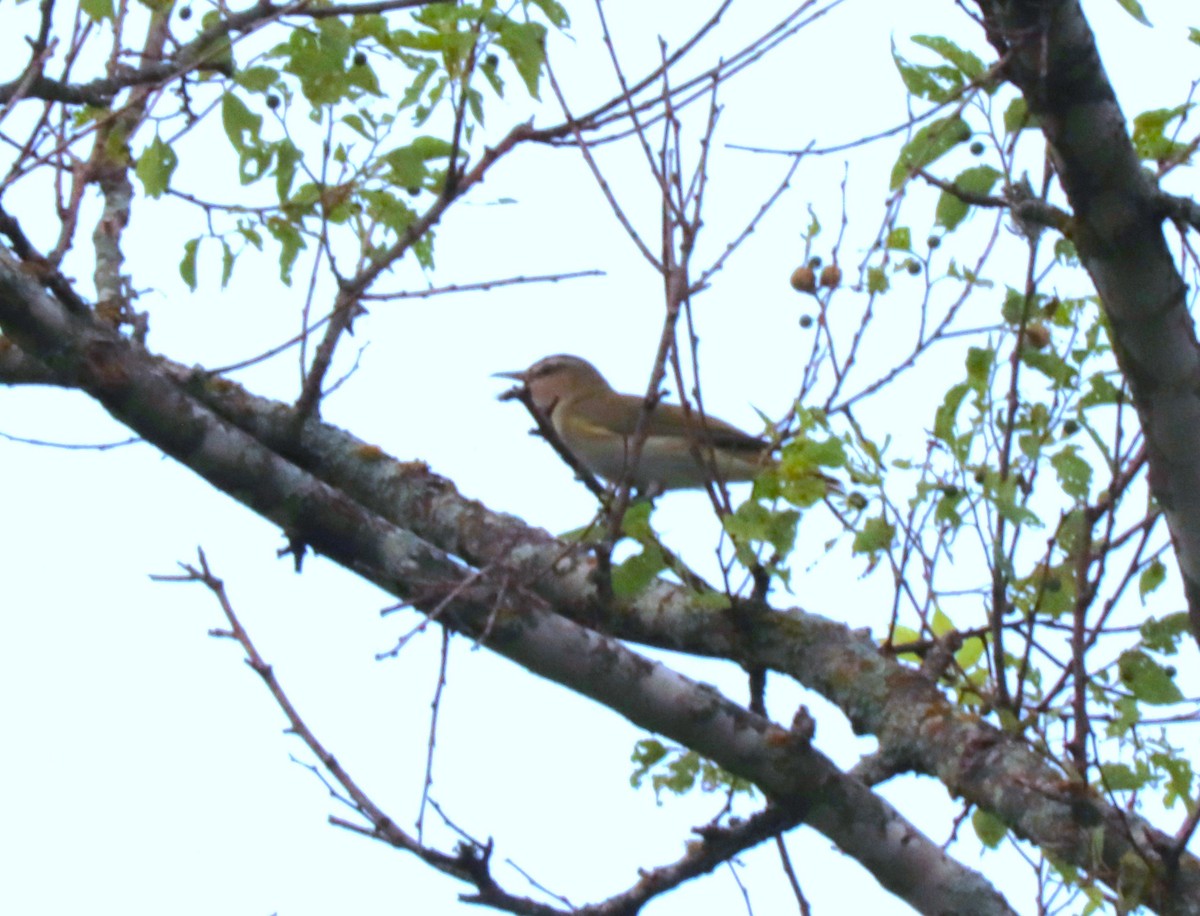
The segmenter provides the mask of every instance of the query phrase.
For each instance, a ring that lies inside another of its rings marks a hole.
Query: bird
[[[636,429],[647,399],[617,392],[591,363],[577,356],[559,354],[543,358],[524,370],[499,372],[494,376],[518,381],[525,387],[536,410],[549,422],[562,444],[592,473],[615,485],[626,479],[644,495],[656,495],[666,490],[697,488],[716,481],[727,483],[750,481],[772,464],[772,444],[725,421],[677,405],[658,402],[646,411],[645,437],[637,465],[631,466]]]

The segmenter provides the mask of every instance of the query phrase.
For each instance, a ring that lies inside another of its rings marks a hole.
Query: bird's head
[[[556,404],[566,400],[573,400],[585,394],[610,391],[610,386],[598,370],[587,361],[575,356],[559,354],[543,358],[525,370],[494,373],[498,377],[513,379],[524,385],[538,410],[548,416]]]

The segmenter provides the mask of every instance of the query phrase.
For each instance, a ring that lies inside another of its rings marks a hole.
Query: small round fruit
[[[793,272],[790,279],[791,285],[797,292],[803,292],[812,293],[816,291],[816,278],[813,268],[806,266],[797,267]]]
[[[280,97],[274,94],[269,94],[266,99],[266,104],[269,109],[273,110],[279,107],[280,103]]]
[[[1034,322],[1027,325],[1025,329],[1025,340],[1029,346],[1036,350],[1044,349],[1050,342],[1051,337],[1050,332],[1046,326],[1040,322]]]
[[[927,239],[927,246],[932,250],[937,249],[941,243],[941,237],[934,235],[930,235]]]
[[[192,15],[192,10],[190,6],[185,6],[180,9],[178,14],[180,19],[186,21],[190,19]]]
[[[806,314],[800,316],[799,321],[799,325],[801,328],[808,329],[814,324],[813,316]]]
[[[918,275],[921,271],[921,265],[916,259],[910,258],[905,261],[905,268],[910,275]]]
[[[985,150],[985,146],[983,142],[979,141],[975,141],[970,145],[969,149],[972,155],[979,156],[983,154]]]
[[[827,288],[836,288],[840,284],[842,273],[840,269],[835,263],[822,269],[819,280],[821,286]]]
[[[1075,434],[1079,429],[1079,425],[1077,421],[1073,419],[1068,419],[1063,424],[1062,431],[1064,436],[1070,436]]]
[[[360,51],[355,54],[353,60],[353,65],[357,67],[365,66],[367,59],[365,54]]]

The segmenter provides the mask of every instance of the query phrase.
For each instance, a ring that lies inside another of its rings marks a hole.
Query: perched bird
[[[751,480],[771,463],[771,444],[719,419],[671,404],[656,403],[646,416],[646,434],[637,466],[630,470],[635,432],[646,399],[616,392],[595,367],[583,359],[568,355],[553,355],[540,360],[525,370],[495,373],[499,377],[514,379],[524,384],[536,409],[547,419],[564,446],[592,473],[613,483],[628,477],[633,485],[644,494],[656,494],[665,490],[701,487],[708,481],[738,482]]]

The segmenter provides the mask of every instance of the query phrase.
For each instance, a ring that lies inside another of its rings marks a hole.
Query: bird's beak
[[[511,379],[520,383],[520,387],[514,387],[509,389],[497,396],[497,400],[504,401],[520,398],[526,390],[525,386],[526,380],[525,375],[525,371],[504,371],[502,372],[493,373],[492,377]]]

